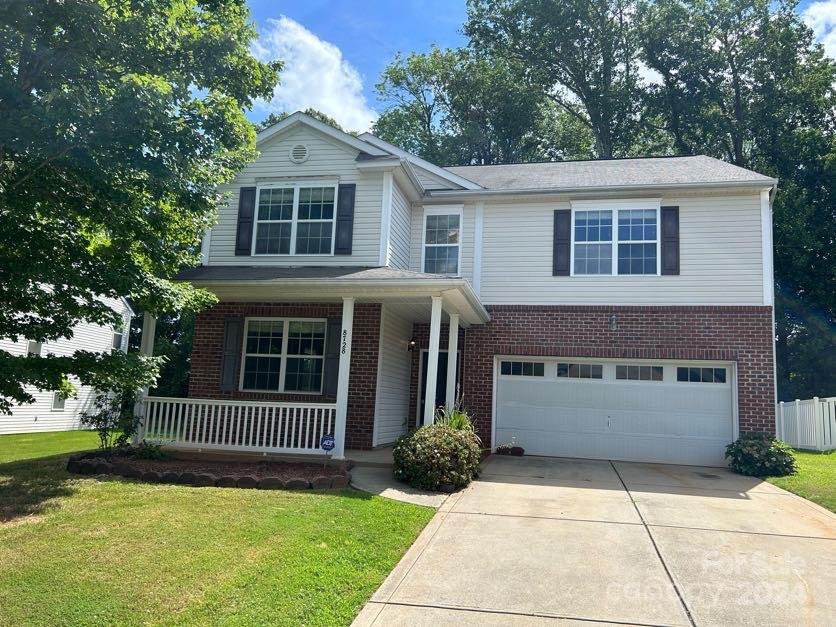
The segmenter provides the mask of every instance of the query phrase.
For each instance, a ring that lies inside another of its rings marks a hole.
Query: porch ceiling
[[[415,322],[429,322],[431,314],[431,296],[442,296],[445,319],[452,313],[457,313],[464,325],[485,323],[491,318],[466,279],[450,278],[383,267],[377,268],[315,267],[278,268],[242,266],[205,266],[184,271],[177,278],[212,291],[221,301],[250,302],[338,302],[347,297],[354,297],[356,302],[371,302],[384,303],[396,309],[399,314]]]

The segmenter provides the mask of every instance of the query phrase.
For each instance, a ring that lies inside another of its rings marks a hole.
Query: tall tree
[[[445,164],[489,164],[564,157],[583,156],[590,151],[584,129],[572,128],[573,134],[565,131],[572,121],[567,121],[541,92],[523,85],[520,70],[505,60],[480,56],[467,49],[445,50],[434,48],[430,53],[399,56],[385,69],[377,89],[387,107],[376,123],[374,131],[382,138],[434,162]]]
[[[140,308],[158,312],[199,308],[212,301],[209,293],[169,280],[182,266],[196,264],[201,234],[214,220],[217,184],[230,178],[254,155],[254,130],[243,114],[255,97],[270,97],[280,64],[262,64],[251,55],[250,44],[255,34],[245,2],[235,0],[14,0],[0,3],[0,337],[45,342],[71,337],[77,323],[115,324],[118,318],[96,297],[129,295]],[[13,402],[32,402],[24,386],[70,391],[68,377],[102,388],[147,385],[157,363],[117,352],[105,356],[81,350],[70,356],[17,357],[0,350],[0,411],[9,411]]]
[[[775,270],[778,288],[776,305],[778,370],[782,397],[788,389],[809,395],[827,393],[811,387],[829,376],[830,386],[836,388],[836,373],[825,370],[818,374],[798,373],[798,366],[813,370],[826,360],[826,352],[836,350],[836,140],[834,120],[834,90],[836,65],[814,41],[814,35],[798,16],[796,1],[742,0],[659,0],[640,4],[638,20],[643,60],[662,75],[662,83],[651,91],[648,115],[662,121],[679,154],[704,153],[780,178],[780,189],[774,204]]]
[[[638,118],[641,89],[637,64],[637,44],[632,17],[635,5],[634,0],[564,0],[560,2],[549,0],[468,0],[468,19],[464,30],[477,48],[490,51],[494,57],[512,59],[522,69],[526,84],[549,96],[555,104],[589,128],[594,136],[596,156],[606,158],[627,155],[639,130]]]
[[[315,108],[310,107],[304,110],[304,113],[322,122],[340,130],[344,130],[338,122],[333,118]],[[290,116],[291,112],[272,112],[263,120],[256,125],[257,130],[262,130],[279,122]]]

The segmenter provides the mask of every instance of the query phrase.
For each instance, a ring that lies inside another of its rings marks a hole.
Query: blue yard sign
[[[329,452],[335,448],[335,440],[333,434],[326,434],[321,437],[320,443],[320,447],[327,452]]]

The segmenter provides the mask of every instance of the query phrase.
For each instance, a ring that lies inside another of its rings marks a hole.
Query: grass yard
[[[66,453],[95,446],[95,434],[72,433],[0,437],[0,613],[1,625],[155,624],[168,625],[219,624],[242,625],[347,625],[433,515],[433,510],[346,490],[334,493],[265,491],[142,484],[120,479],[78,478],[65,472]]]
[[[0,464],[8,462],[42,457],[60,454],[96,449],[99,444],[99,439],[96,433],[92,431],[67,431],[63,432],[33,433],[8,435],[0,435]]]
[[[769,482],[819,504],[831,511],[836,512],[836,451],[822,452],[800,451],[796,450],[795,454],[799,464],[799,472],[794,476],[768,478]]]

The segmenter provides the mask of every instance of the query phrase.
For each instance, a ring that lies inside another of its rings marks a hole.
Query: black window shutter
[[[238,218],[235,251],[235,256],[248,256],[252,254],[252,236],[256,197],[256,187],[240,187],[238,214]]]
[[[340,337],[342,329],[342,321],[340,316],[329,317],[327,322],[326,341],[324,361],[324,384],[323,388],[325,396],[336,396],[339,367],[339,359]]]
[[[571,210],[554,210],[553,256],[553,276],[570,276],[570,271],[571,224]]]
[[[224,391],[236,390],[242,347],[243,323],[243,319],[239,317],[237,318],[227,318],[224,322],[223,353],[222,355],[220,389]]]
[[[338,199],[336,231],[336,238],[334,250],[334,255],[352,255],[352,249],[354,212],[356,188],[356,184],[340,184],[338,190]]]
[[[661,208],[661,275],[680,275],[679,215],[679,206],[667,206]]]

